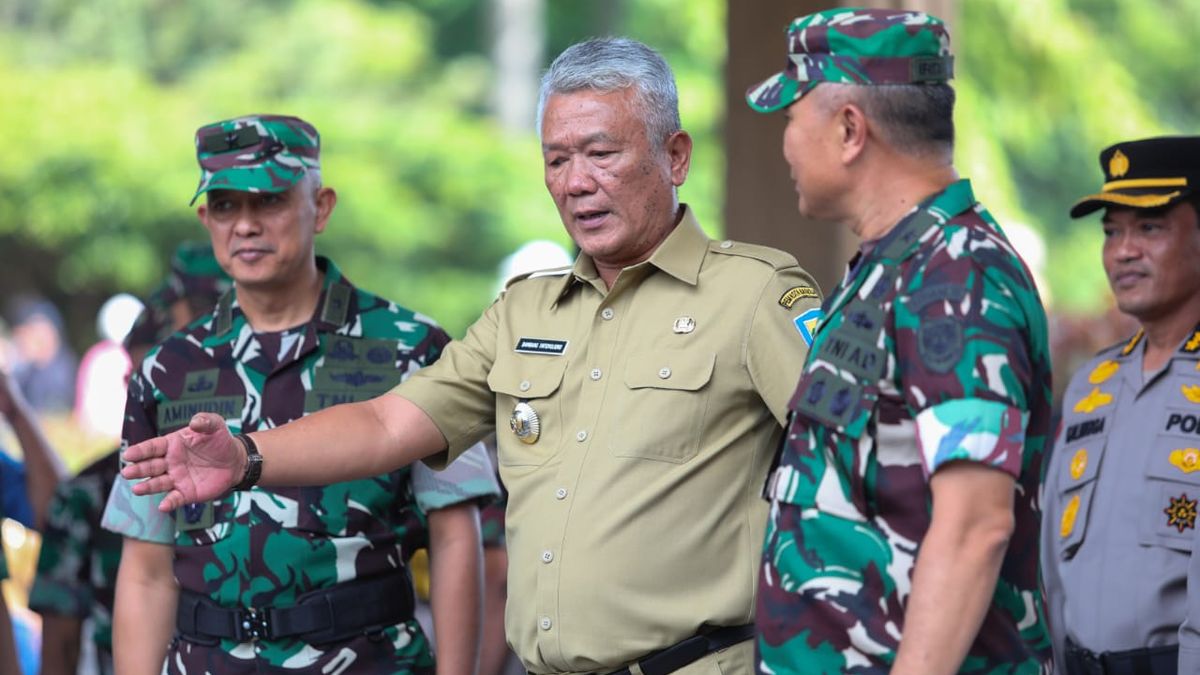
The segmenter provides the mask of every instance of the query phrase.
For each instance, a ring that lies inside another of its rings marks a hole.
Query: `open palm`
[[[212,413],[199,413],[192,418],[187,427],[167,435],[148,440],[129,447],[122,453],[127,465],[121,472],[126,479],[146,478],[132,487],[134,494],[143,495],[167,492],[159,507],[161,511],[169,511],[187,504],[212,500],[226,493],[239,483],[244,472],[246,458],[244,446],[230,434],[221,417]]]

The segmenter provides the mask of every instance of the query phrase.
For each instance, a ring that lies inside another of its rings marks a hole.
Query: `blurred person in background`
[[[169,514],[158,510],[159,499],[134,496],[126,479],[116,480],[101,524],[125,536],[114,604],[114,664],[122,675],[205,672],[220,675],[263,672],[309,674],[433,673],[435,656],[415,617],[412,584],[406,562],[416,549],[429,546],[432,569],[433,618],[439,634],[436,669],[443,675],[467,675],[477,669],[482,575],[477,501],[496,494],[490,464],[481,446],[460,469],[476,469],[474,477],[452,482],[450,474],[425,482],[407,468],[323,487],[245,488]],[[215,257],[236,284],[204,317],[151,350],[131,379],[122,444],[127,445],[186,426],[196,411],[213,411],[242,438],[243,456],[254,449],[243,434],[285,424],[319,410],[381,394],[438,358],[450,338],[430,319],[352,285],[330,259],[314,254],[315,237],[326,229],[338,195],[321,181],[319,134],[311,124],[291,116],[251,115],[205,125],[194,136],[202,179],[193,199],[205,198],[196,213],[210,235]],[[335,461],[350,461],[358,448],[335,437],[321,451]]]
[[[123,538],[100,527],[105,503],[119,470],[119,448],[115,448],[71,478],[59,484],[48,509],[35,578],[29,597],[29,608],[42,615],[42,675],[75,675],[83,654],[93,655],[94,663],[84,663],[85,672],[107,675],[114,673],[112,651],[112,614],[117,573]],[[123,330],[127,363],[139,364],[148,351],[156,344],[212,309],[232,283],[219,267],[208,244],[189,243],[180,244],[172,258],[169,277],[150,294],[132,326]],[[86,649],[81,636],[86,623],[92,648]],[[120,400],[124,401],[124,388],[129,374],[126,370]],[[123,416],[120,410],[116,414],[118,426]]]
[[[96,327],[100,340],[85,351],[77,372],[74,411],[75,421],[86,434],[101,436],[115,442],[120,436],[126,382],[131,365],[129,356],[122,343],[143,309],[143,303],[129,293],[119,293],[105,301],[97,313]]]
[[[1117,308],[1137,321],[1138,331],[1083,363],[1065,391],[1062,421],[1042,489],[1041,566],[1057,669],[1070,675],[1097,673],[1153,675],[1200,672],[1200,550],[1195,542],[1200,498],[1200,201],[1200,136],[1151,138],[1117,143],[1100,152],[1104,184],[1099,192],[1081,198],[1069,212],[1076,219],[1101,210],[1104,238],[1101,259]]]
[[[9,302],[8,313],[15,359],[10,366],[10,373],[29,405],[42,415],[71,412],[75,399],[76,357],[65,341],[64,323],[60,311],[49,301],[30,295],[19,295]]]

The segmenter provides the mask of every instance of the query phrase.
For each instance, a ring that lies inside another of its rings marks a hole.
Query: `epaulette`
[[[1120,340],[1099,350],[1093,357],[1106,356],[1114,353],[1122,356],[1126,356],[1134,350],[1143,337],[1143,330],[1139,328],[1137,332],[1131,336]]]
[[[573,270],[573,265],[570,265],[562,267],[531,271],[516,275],[512,277],[505,283],[504,288],[506,290],[516,283],[524,280],[545,277],[560,277],[568,274]]]
[[[769,265],[776,270],[798,266],[796,258],[788,253],[775,248],[729,240],[719,242],[714,241],[709,243],[709,250],[714,253],[732,255],[756,259]]]

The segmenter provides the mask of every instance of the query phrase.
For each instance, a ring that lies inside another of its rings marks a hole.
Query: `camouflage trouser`
[[[237,644],[204,645],[178,635],[170,645],[163,671],[167,675],[376,675],[406,673],[417,675],[433,675],[435,670],[429,644],[419,628],[412,630],[401,624],[375,635],[363,636],[319,648],[290,641],[266,641]]]

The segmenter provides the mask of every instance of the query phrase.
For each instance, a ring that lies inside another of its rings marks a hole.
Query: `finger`
[[[134,494],[142,496],[165,492],[173,488],[173,482],[169,476],[161,475],[155,477],[149,478],[143,481],[133,484],[131,488]]]
[[[224,422],[222,417],[214,413],[198,413],[191,418],[189,424],[189,428],[196,433],[210,434],[224,428]]]
[[[158,510],[165,513],[172,511],[183,506],[184,502],[183,494],[176,490],[171,490],[158,505]]]
[[[122,453],[122,458],[128,462],[136,462],[156,457],[161,457],[165,456],[167,448],[167,442],[165,437],[158,437],[131,446],[125,449]]]
[[[165,459],[159,458],[142,460],[136,463],[129,464],[121,470],[121,475],[128,479],[149,478],[164,475],[167,471],[167,463]]]

